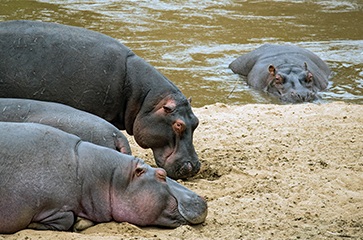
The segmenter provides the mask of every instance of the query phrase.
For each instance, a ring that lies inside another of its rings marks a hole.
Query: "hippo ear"
[[[192,97],[189,97],[188,100],[188,101],[190,105],[192,101]]]
[[[271,75],[275,76],[276,70],[275,68],[271,63],[268,68],[269,71]]]
[[[141,167],[137,167],[135,170],[135,176],[140,177],[145,171],[145,169]]]
[[[304,62],[304,66],[306,71],[308,70],[307,64],[308,63]]]

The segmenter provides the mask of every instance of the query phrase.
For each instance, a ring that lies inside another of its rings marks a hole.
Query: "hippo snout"
[[[178,210],[181,216],[185,219],[188,224],[198,224],[204,222],[207,216],[208,211],[207,200],[203,197],[188,189],[182,185],[171,179],[167,177],[167,182],[169,187],[172,194],[176,199],[178,203]]]
[[[205,198],[201,196],[195,194],[188,204],[183,202],[179,203],[178,208],[179,211],[182,216],[187,220],[189,224],[199,224],[205,221],[207,214],[207,202]]]
[[[199,161],[194,164],[191,164],[191,162],[188,162],[183,165],[179,170],[180,176],[186,176],[183,178],[193,176],[197,173],[198,173],[201,167],[201,165]]]
[[[317,93],[310,91],[303,93],[295,91],[291,91],[280,96],[280,101],[288,103],[294,103],[311,102],[317,100],[321,98]]]
[[[175,169],[175,171],[167,169],[168,175],[170,178],[175,179],[184,179],[188,177],[191,177],[195,175],[199,172],[201,167],[201,163],[198,161],[196,161],[193,163],[189,161],[188,162],[182,163],[182,165],[178,168]]]

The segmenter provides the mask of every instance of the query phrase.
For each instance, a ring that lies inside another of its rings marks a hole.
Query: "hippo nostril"
[[[200,198],[205,201],[207,201],[205,197],[199,195],[199,199]]]
[[[191,170],[192,172],[192,166],[190,162],[188,162],[187,166],[190,172]]]

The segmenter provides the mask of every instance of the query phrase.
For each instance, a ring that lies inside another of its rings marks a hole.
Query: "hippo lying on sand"
[[[38,123],[51,126],[80,137],[83,141],[87,141],[98,145],[118,150],[123,153],[131,155],[131,149],[127,139],[118,129],[108,122],[103,119],[91,114],[62,104],[56,103],[24,99],[0,98],[0,122],[25,122]]]
[[[171,227],[176,227],[183,224],[198,224],[205,220],[207,213],[207,204],[205,199],[166,176],[166,172],[160,168],[152,168],[140,159],[120,153],[114,150],[83,141],[75,136],[49,126],[33,123],[14,123],[0,122],[0,233],[13,233],[25,228],[30,224],[37,229],[68,230],[74,223],[77,216],[99,223],[114,220],[118,222],[127,222],[141,226],[152,225]]]
[[[136,141],[142,148],[152,148],[157,165],[165,169],[169,177],[176,178],[184,178],[195,175],[200,169],[200,163],[193,145],[193,133],[198,124],[198,120],[193,113],[189,101],[174,84],[144,60],[134,54],[131,50],[114,39],[103,34],[81,28],[49,23],[30,21],[11,21],[0,23],[0,97],[24,98],[62,103],[94,114],[107,120],[122,130],[126,129],[127,133],[134,136]]]
[[[294,46],[278,45],[271,45],[267,44],[260,47],[250,52],[239,57],[228,66],[234,72],[247,77],[247,81],[249,85],[258,90],[264,91],[276,96],[283,102],[296,103],[313,101],[319,99],[318,91],[322,91],[326,89],[328,85],[328,81],[330,70],[326,63],[313,53],[308,50]]]

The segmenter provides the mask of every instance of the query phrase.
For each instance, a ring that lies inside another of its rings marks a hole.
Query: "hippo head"
[[[293,103],[310,102],[319,99],[320,97],[317,93],[318,89],[314,83],[314,78],[312,74],[308,69],[306,62],[305,61],[304,67],[293,65],[284,65],[276,69],[273,65],[269,65],[268,69],[269,73],[264,90],[269,93],[274,95],[279,96],[280,101],[284,102]]]
[[[200,169],[201,165],[193,145],[193,133],[199,122],[197,118],[193,113],[190,104],[191,99],[186,99],[182,94],[169,94],[156,104],[151,111],[143,111],[136,117],[133,129],[134,136],[137,143],[142,147],[152,149],[156,162],[158,166],[165,169],[169,177],[176,179],[189,177],[195,175]]]
[[[198,224],[204,222],[207,215],[207,203],[205,199],[173,180],[167,177],[165,170],[158,168],[153,168],[143,162],[142,160],[135,158],[138,161],[134,161],[128,172],[127,181],[123,179],[114,179],[113,188],[111,192],[111,200],[112,216],[115,221],[122,222],[126,221],[140,226],[155,225],[169,227],[175,227],[186,224]]]

